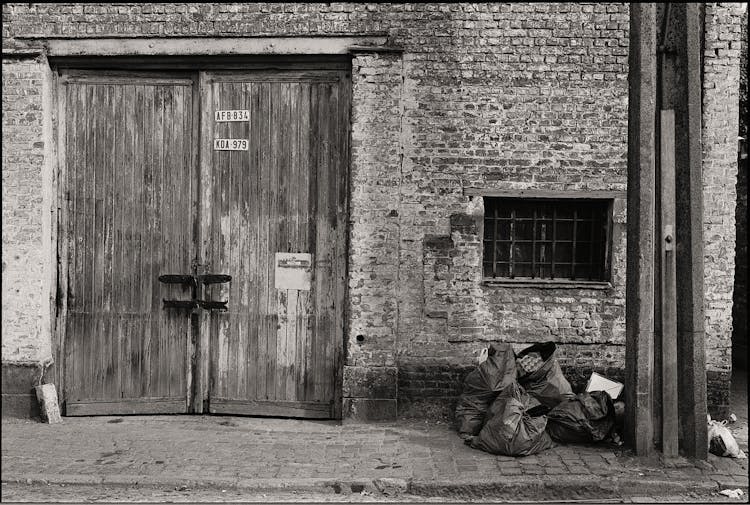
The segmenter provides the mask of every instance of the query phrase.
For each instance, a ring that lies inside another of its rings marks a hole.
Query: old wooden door
[[[163,273],[189,272],[195,252],[194,236],[196,175],[194,128],[194,78],[148,74],[64,72],[59,90],[62,208],[60,255],[61,279],[67,279],[62,300],[64,316],[64,396],[68,415],[187,412],[190,383],[190,315],[184,311],[162,309],[162,298],[190,298],[189,290],[159,283],[158,276]]]
[[[60,243],[63,386],[66,415],[198,412],[328,418],[341,416],[341,355],[343,348],[346,254],[349,76],[345,70],[272,71],[181,74],[67,71],[62,74],[59,91],[62,206]],[[200,275],[208,273],[230,274],[231,283],[192,286],[159,282],[160,274]],[[192,310],[165,307],[162,300],[192,300],[228,301],[229,311],[213,310],[206,304]]]
[[[343,306],[346,270],[347,170],[349,107],[349,88],[346,71],[294,71],[214,72],[201,76],[203,142],[206,148],[202,150],[202,244],[206,270],[232,275],[232,283],[207,287],[205,297],[228,302],[228,312],[213,311],[203,324],[202,338],[210,363],[202,378],[210,412],[323,418],[340,417],[340,363],[343,344]]]

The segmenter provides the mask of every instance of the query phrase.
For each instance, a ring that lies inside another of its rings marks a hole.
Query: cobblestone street
[[[711,496],[720,489],[740,487],[747,491],[747,461],[709,456],[708,462],[695,465],[683,459],[666,465],[655,459],[646,461],[606,447],[560,446],[537,455],[521,458],[495,456],[467,447],[448,425],[401,421],[377,424],[320,422],[294,420],[208,416],[66,417],[64,424],[51,425],[28,421],[3,422],[2,439],[3,499],[24,500],[23,485],[31,485],[29,497],[48,484],[71,484],[104,486],[144,486],[164,490],[240,491],[253,496],[268,493],[332,496],[382,497],[415,496],[438,499],[481,499],[490,495],[503,500],[574,499],[604,498],[621,500],[658,495],[680,495]],[[171,495],[153,495],[151,500],[174,501]]]

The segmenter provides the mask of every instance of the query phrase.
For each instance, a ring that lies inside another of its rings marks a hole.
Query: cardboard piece
[[[592,375],[587,383],[585,391],[587,392],[598,391],[606,391],[613,400],[617,399],[621,393],[624,387],[622,383],[608,379],[592,371]]]

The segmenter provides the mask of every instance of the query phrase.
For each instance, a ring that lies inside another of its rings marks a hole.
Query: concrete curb
[[[603,494],[610,494],[615,497],[683,495],[691,492],[700,493],[708,493],[720,490],[717,482],[709,480],[685,481],[603,477],[587,475],[583,476],[570,476],[553,481],[548,481],[532,477],[521,476],[508,480],[489,482],[411,482],[408,493],[427,497],[434,496],[448,497],[455,496],[512,496],[514,500],[533,499],[540,496],[554,496],[555,499],[568,500],[582,499],[591,495],[599,497]]]
[[[474,497],[506,497],[514,500],[533,499],[543,496],[563,500],[584,499],[588,496],[600,496],[604,493],[617,497],[683,495],[689,493],[711,493],[722,489],[716,480],[663,480],[610,477],[600,477],[588,475],[570,476],[552,481],[528,476],[518,476],[507,480],[485,481],[417,481],[393,478],[355,479],[317,478],[275,479],[221,478],[195,479],[176,476],[122,475],[69,475],[30,474],[2,476],[2,483],[86,485],[135,486],[169,488],[180,490],[199,489],[236,489],[260,492],[289,491],[344,494],[359,493],[363,491],[376,495],[395,496],[406,494],[428,497],[461,498]]]

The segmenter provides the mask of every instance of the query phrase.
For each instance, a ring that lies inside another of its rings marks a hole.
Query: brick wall
[[[579,386],[593,369],[618,378],[624,366],[625,202],[615,201],[611,289],[553,289],[488,286],[480,283],[482,197],[468,197],[463,189],[626,190],[628,4],[535,3],[431,4],[4,4],[3,44],[31,36],[96,37],[116,36],[383,35],[404,52],[358,52],[353,55],[353,84],[349,292],[349,328],[346,345],[345,408],[350,415],[392,413],[398,397],[400,412],[449,411],[474,350],[492,340],[509,341],[519,346],[550,339],[559,343],[559,357],[570,379]],[[721,138],[706,137],[706,200],[717,223],[707,222],[707,240],[719,240],[707,247],[707,268],[730,268],[727,228],[734,204],[722,193],[726,185]],[[712,282],[708,297],[709,363],[712,370],[726,370],[727,293],[726,285]],[[717,53],[714,60],[716,87],[706,89],[706,102],[719,122],[729,56]],[[714,15],[710,29],[722,34],[725,28]],[[20,164],[7,169],[19,176]]]
[[[43,188],[51,189],[44,166],[43,81],[46,61],[30,59],[4,59],[2,67],[2,343],[2,411],[4,417],[36,415],[38,410],[31,394],[34,382],[41,378],[45,365],[51,357],[49,283],[51,255],[49,195]]]
[[[2,146],[2,349],[3,361],[24,362],[37,362],[50,357],[49,318],[48,294],[44,292],[49,259],[49,239],[45,240],[44,222],[45,217],[43,188],[45,184],[43,126],[43,92],[44,62],[27,59],[4,59],[2,69],[2,123],[3,127]]]
[[[703,177],[704,199],[704,267],[706,350],[709,397],[709,405],[719,410],[729,404],[729,383],[731,372],[732,299],[734,282],[735,250],[735,222],[739,96],[741,5],[730,3],[712,4],[706,4],[705,31],[703,117]]]
[[[747,292],[748,288],[747,253],[747,180],[750,157],[739,162],[736,191],[737,195],[736,216],[736,265],[733,302],[733,319],[732,350],[733,364],[747,370],[748,339],[747,332]],[[749,122],[750,108],[748,102],[748,74],[750,70],[748,63],[748,13],[746,8],[742,17],[740,32],[742,36],[740,72],[740,136],[745,137],[746,146],[750,145],[747,138],[750,134]]]

